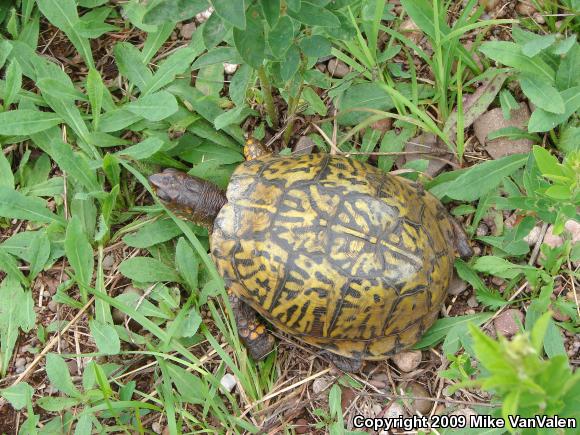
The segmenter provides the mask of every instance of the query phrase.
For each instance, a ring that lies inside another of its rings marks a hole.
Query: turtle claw
[[[351,373],[359,372],[361,369],[363,364],[362,360],[349,358],[333,353],[329,351],[322,351],[319,355],[328,360],[332,363],[335,367],[344,372]]]

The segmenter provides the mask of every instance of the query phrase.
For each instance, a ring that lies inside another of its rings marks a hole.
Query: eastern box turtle
[[[170,169],[149,178],[159,198],[167,205],[210,229],[211,255],[228,289],[241,340],[255,359],[262,359],[273,349],[274,340],[256,313],[279,329],[323,350],[338,367],[347,371],[359,370],[362,360],[383,359],[415,344],[437,318],[452,276],[455,248],[462,257],[471,256],[471,251],[464,232],[437,199],[416,183],[385,173],[377,168],[347,157],[322,154],[291,156],[264,155],[258,143],[250,141],[245,150],[249,159],[235,170],[225,194],[210,182]]]

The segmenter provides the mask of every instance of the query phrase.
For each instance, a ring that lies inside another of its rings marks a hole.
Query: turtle
[[[159,200],[181,215],[208,228],[210,236],[210,254],[226,286],[241,340],[254,360],[262,360],[274,349],[275,341],[265,322],[290,335],[315,347],[338,368],[347,372],[359,371],[363,361],[385,359],[414,345],[437,318],[452,277],[456,251],[463,259],[473,255],[466,234],[437,198],[425,190],[421,184],[387,173],[369,164],[347,156],[322,153],[283,156],[273,154],[257,141],[249,139],[244,149],[246,160],[235,169],[225,192],[211,182],[170,168],[148,178]]]

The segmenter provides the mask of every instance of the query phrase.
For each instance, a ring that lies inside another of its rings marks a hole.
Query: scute
[[[211,243],[214,260],[227,285],[276,327],[314,345],[351,358],[379,359],[413,345],[435,320],[446,293],[453,267],[452,229],[439,202],[418,186],[353,159],[321,154],[311,154],[297,157],[270,156],[243,163],[233,174],[227,192],[228,202],[216,217]]]

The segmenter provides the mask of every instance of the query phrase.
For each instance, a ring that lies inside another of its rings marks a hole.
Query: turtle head
[[[263,156],[272,154],[272,152],[263,144],[259,141],[251,137],[246,140],[246,142],[244,146],[243,153],[247,161],[248,160],[252,160]]]
[[[210,182],[174,169],[169,168],[160,173],[154,174],[149,177],[149,181],[159,200],[178,215],[197,224],[212,228],[214,220],[220,210],[226,202],[225,194],[217,186]]]

